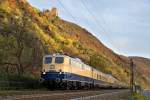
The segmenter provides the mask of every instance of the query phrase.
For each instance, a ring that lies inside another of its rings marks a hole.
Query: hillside
[[[135,72],[137,77],[140,77],[139,79],[137,78],[136,79],[140,84],[144,85],[145,82],[150,85],[150,59],[139,57],[131,57],[133,60],[135,64]],[[143,79],[145,81],[140,81],[140,79]]]
[[[25,75],[38,78],[40,74],[42,63],[42,56],[46,54],[58,53],[68,54],[66,55],[79,57],[81,59],[86,63],[106,73],[112,74],[114,76],[118,79],[124,82],[129,83],[129,58],[118,55],[104,45],[95,37],[85,29],[73,23],[66,21],[62,19],[58,16],[54,14],[49,10],[41,11],[33,7],[25,0],[4,0],[0,2],[0,57],[1,55],[0,61],[0,65],[1,65],[0,69],[1,77],[8,75]],[[148,87],[150,81],[148,76],[149,72],[147,70],[142,77],[141,73],[138,78],[139,82],[142,82],[143,87]],[[149,61],[145,62],[134,59],[138,67],[139,64],[139,69],[137,69],[140,73],[142,68],[144,69],[147,68],[150,70],[149,66]]]

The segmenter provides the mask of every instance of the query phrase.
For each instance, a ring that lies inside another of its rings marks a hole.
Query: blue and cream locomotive
[[[47,55],[43,57],[43,63],[41,79],[43,83],[47,85],[50,88],[59,87],[57,88],[75,89],[87,88],[100,87],[104,87],[102,88],[111,87],[121,87],[125,86],[125,84],[119,81],[111,75],[105,74],[98,70],[84,63],[79,59],[77,58],[73,58],[66,55],[55,54],[53,55]]]

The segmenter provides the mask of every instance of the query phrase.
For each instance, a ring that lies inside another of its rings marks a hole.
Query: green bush
[[[31,89],[29,90],[34,89],[41,89],[42,87],[39,82],[38,79],[35,79],[29,76],[25,76],[11,75],[7,76],[9,75],[4,75],[2,76],[1,74],[0,79],[1,77],[0,82],[0,90],[12,90],[27,89]]]

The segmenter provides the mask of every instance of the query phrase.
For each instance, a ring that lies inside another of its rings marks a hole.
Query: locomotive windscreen
[[[44,64],[48,64],[52,62],[52,57],[45,57],[44,62]]]
[[[64,57],[56,57],[55,59],[55,63],[60,64],[64,62]]]

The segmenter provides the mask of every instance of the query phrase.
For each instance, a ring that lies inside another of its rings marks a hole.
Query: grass
[[[129,95],[128,94],[128,98],[127,96],[125,97],[121,97],[121,99],[119,100],[148,100],[145,98],[146,97],[139,93],[134,93]]]
[[[1,79],[0,82],[0,90],[27,90],[25,89],[30,90],[39,89],[43,89],[43,86],[39,83],[38,79],[36,79],[26,76],[21,76],[19,77],[15,75],[13,77],[13,75],[9,77],[6,78],[8,79]]]

